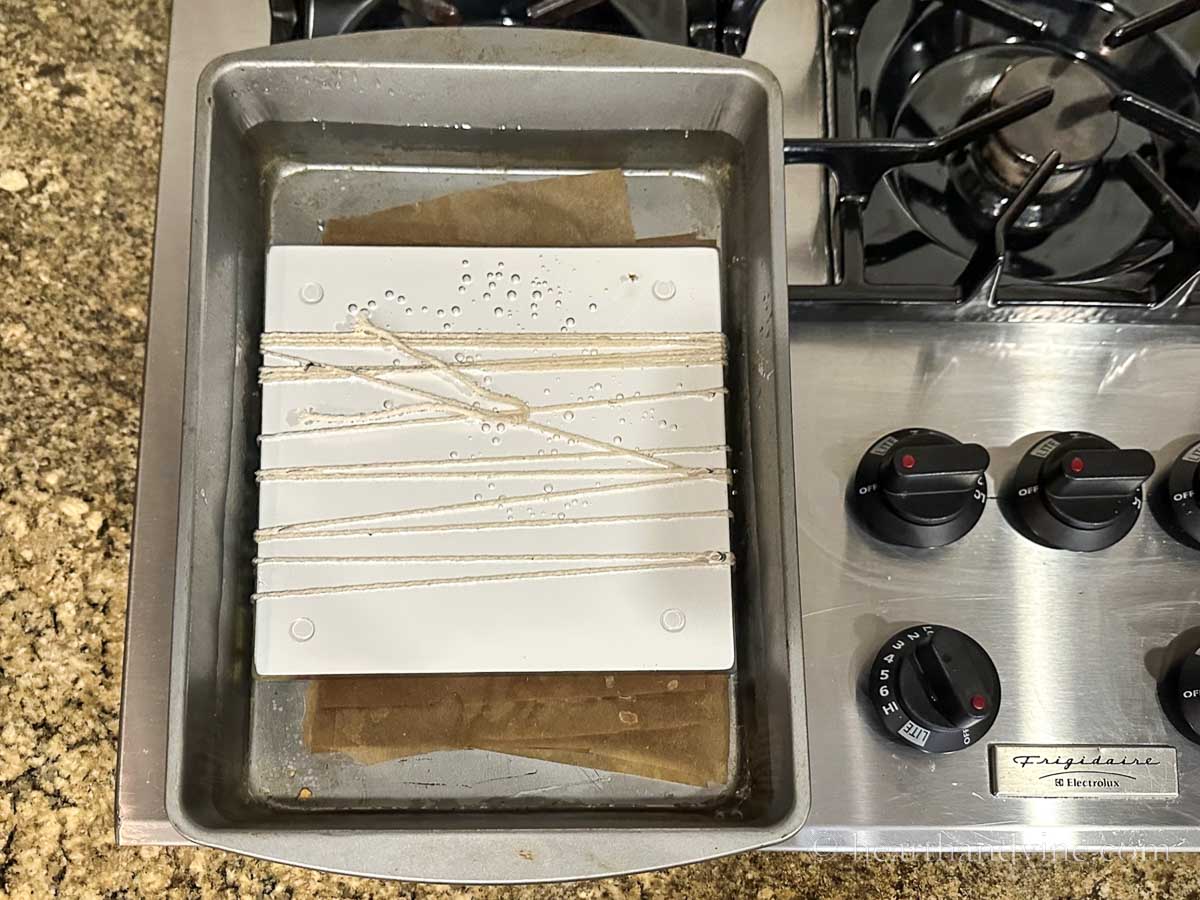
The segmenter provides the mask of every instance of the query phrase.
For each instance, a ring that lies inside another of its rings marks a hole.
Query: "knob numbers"
[[[1012,494],[1017,517],[1032,538],[1048,547],[1081,551],[1096,551],[1112,546],[1128,534],[1137,520],[1143,504],[1143,484],[1154,472],[1154,458],[1145,450],[1123,450],[1102,437],[1086,432],[1060,432],[1042,440],[1026,453],[1017,467]]]
[[[978,522],[987,501],[985,472],[990,461],[987,451],[979,444],[963,444],[947,434],[929,429],[911,428],[893,432],[876,441],[862,458],[855,476],[853,498],[859,518],[877,537],[890,543],[921,548],[945,546],[961,538]]]
[[[944,753],[963,749],[979,741],[992,725],[999,711],[1001,695],[999,677],[989,656],[978,643],[962,632],[943,626],[926,624],[907,629],[892,636],[875,657],[868,675],[867,691],[870,703],[886,731],[894,738],[927,753]]]

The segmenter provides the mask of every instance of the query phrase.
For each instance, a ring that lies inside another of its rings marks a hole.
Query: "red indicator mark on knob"
[[[1075,474],[1079,474],[1083,472],[1086,465],[1081,457],[1075,457],[1070,461],[1069,465],[1071,472]]]
[[[913,454],[909,453],[903,455],[900,460],[902,468],[907,469],[913,469],[916,465],[917,462],[916,458]]]
[[[971,697],[970,702],[972,708],[976,711],[982,711],[986,708],[987,704],[986,698],[980,694],[976,694]]]

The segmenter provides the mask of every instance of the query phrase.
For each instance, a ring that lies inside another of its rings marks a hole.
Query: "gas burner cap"
[[[1053,102],[1046,108],[1000,130],[984,148],[984,158],[1003,183],[1015,189],[1022,185],[1039,161],[1054,149],[1063,157],[1055,173],[1043,188],[1046,193],[1056,193],[1070,187],[1111,148],[1117,134],[1119,118],[1111,109],[1113,94],[1109,86],[1090,66],[1076,60],[1047,55],[1036,57],[1014,64],[1005,71],[991,92],[991,105],[997,108],[1012,102],[1042,86],[1051,85],[1055,93]]]

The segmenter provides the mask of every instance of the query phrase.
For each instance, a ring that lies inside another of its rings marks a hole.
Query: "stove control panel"
[[[974,313],[908,305],[872,312],[794,302],[790,330],[800,584],[813,799],[809,821],[791,847],[850,851],[863,846],[932,851],[979,847],[1045,849],[1136,847],[1200,848],[1200,393],[1195,390],[1200,330],[1133,326],[1045,306]]]
[[[861,521],[882,540],[895,544],[923,548],[944,546],[961,538],[978,522],[987,501],[985,472],[990,462],[989,453],[979,444],[964,444],[945,433],[923,428],[910,428],[892,432],[879,439],[865,453],[858,467],[853,488],[854,501]]]
[[[1009,521],[1028,539],[1055,550],[1098,551],[1116,544],[1134,528],[1144,504],[1144,485],[1155,473],[1154,455],[1144,449],[1123,449],[1096,433],[1065,430],[1040,439],[1021,456],[1002,501],[1007,503]],[[896,740],[927,753],[944,753],[967,748],[987,732],[1000,709],[1000,680],[995,665],[981,645],[965,633],[945,626],[924,624],[894,634],[878,652],[866,677],[867,701],[886,732]],[[850,501],[859,522],[888,544],[922,548],[942,547],[963,538],[980,520],[987,502],[986,474],[991,458],[984,446],[960,441],[945,433],[927,428],[906,428],[882,436],[865,453],[857,466]],[[1161,482],[1163,525],[1180,541],[1200,548],[1200,441],[1184,449]],[[1200,744],[1200,635],[1189,641],[1181,637],[1184,654],[1168,667],[1159,685],[1159,697],[1168,719],[1186,738]]]
[[[1080,551],[1097,551],[1113,545],[1129,533],[1139,516],[1143,503],[1143,485],[1156,469],[1153,456],[1143,449],[1121,449],[1104,438],[1085,431],[1058,432],[1041,440],[1024,455],[1016,470],[1011,497],[1019,524],[1031,538],[1049,547]]]
[[[963,749],[977,742],[991,727],[1000,708],[1000,680],[991,658],[977,642],[963,632],[943,626],[926,624],[907,629],[892,636],[879,651],[868,674],[867,687],[870,702],[886,731],[894,738],[927,753],[944,753]]]

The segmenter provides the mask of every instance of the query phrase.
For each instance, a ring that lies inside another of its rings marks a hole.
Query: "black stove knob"
[[[938,753],[960,750],[977,742],[990,728],[999,710],[1001,696],[999,676],[989,656],[978,643],[962,632],[940,625],[921,625],[897,633],[879,650],[868,676],[868,692],[871,705],[889,734],[925,752]]]
[[[913,428],[893,432],[878,440],[863,456],[855,477],[853,498],[859,518],[876,536],[890,543],[923,548],[944,546],[964,536],[979,520],[987,499],[985,472],[990,461],[987,451],[979,444],[963,444],[947,434],[927,429]]]
[[[1172,524],[1196,546],[1200,547],[1200,441],[1182,453],[1171,468],[1166,484],[1168,508]]]
[[[1172,664],[1159,684],[1159,699],[1168,718],[1178,731],[1190,740],[1200,744],[1200,647],[1193,641],[1188,646],[1189,652]]]
[[[1138,449],[1122,450],[1104,438],[1085,432],[1061,432],[1040,441],[1023,457],[1016,470],[1012,498],[1018,518],[1035,540],[1053,548],[1095,552],[1115,544],[1133,528],[1143,504],[1143,483],[1154,473],[1154,459],[1147,451]]]

